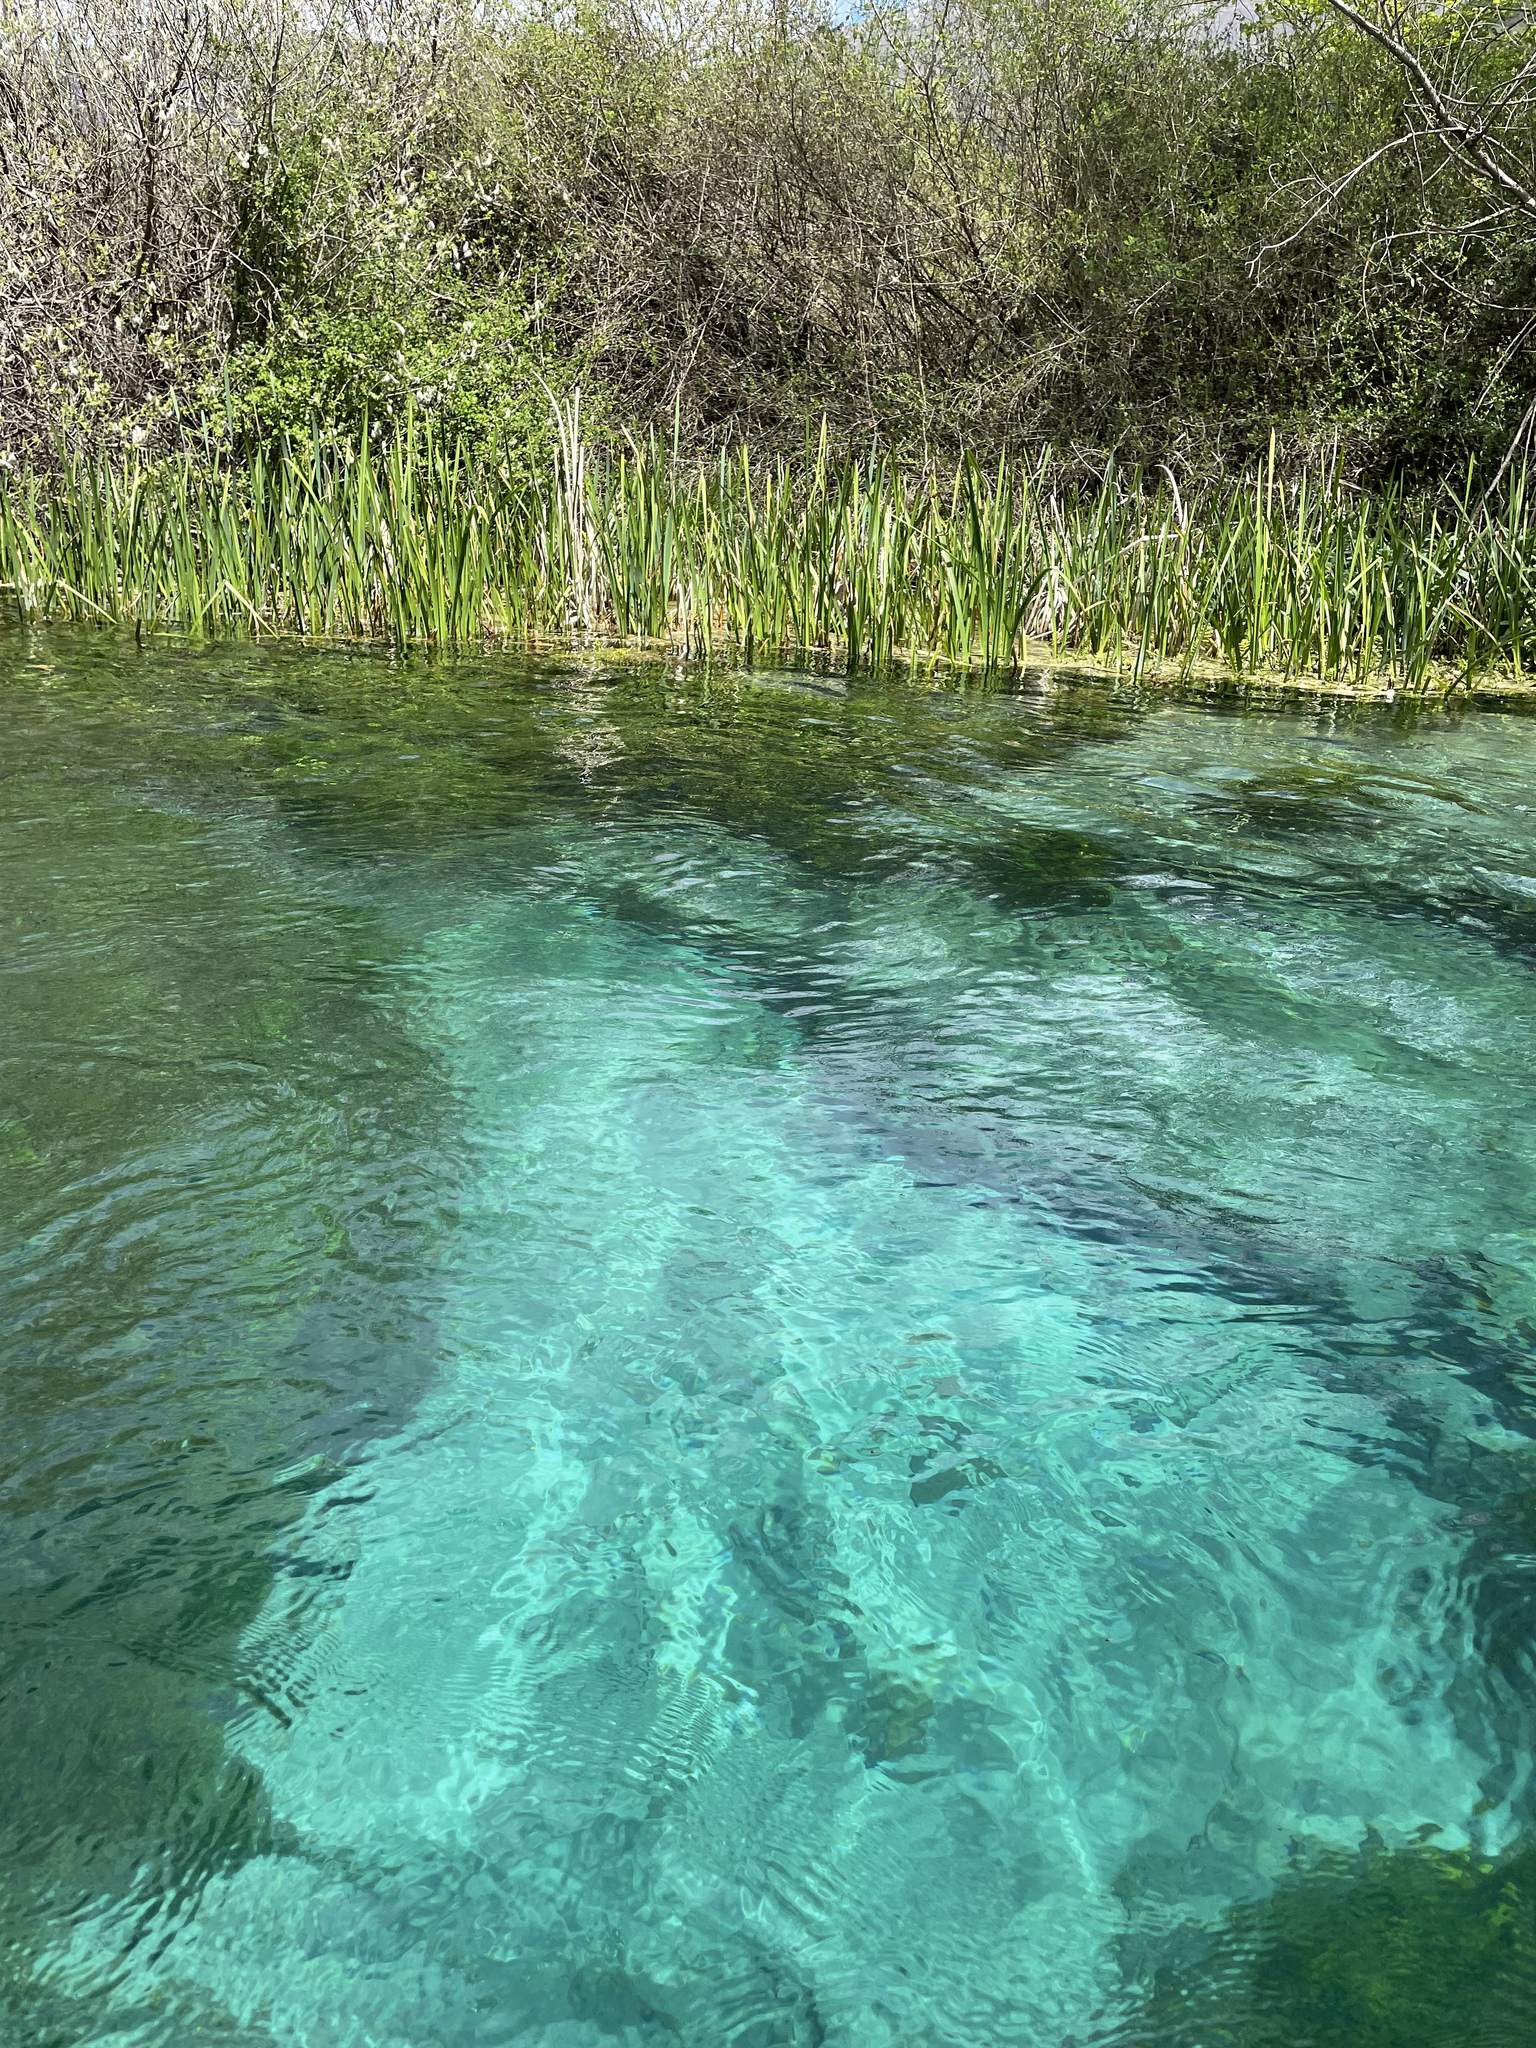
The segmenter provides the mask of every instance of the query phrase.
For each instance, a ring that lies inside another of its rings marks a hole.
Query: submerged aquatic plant
[[[1183,1960],[1164,1960],[1155,1971],[1143,2008],[1104,2043],[1115,2048],[1358,2048],[1517,2048],[1529,2041],[1536,1990],[1536,1859],[1528,1849],[1497,1861],[1431,1847],[1391,1850],[1376,1842],[1356,1852],[1323,1857],[1285,1878],[1268,1898],[1234,1908],[1217,1931],[1186,1941]]]
[[[1006,671],[1048,652],[1141,671],[1215,664],[1236,672],[1409,684],[1527,666],[1536,612],[1536,554],[1521,477],[1493,503],[1466,498],[1421,508],[1390,492],[1367,498],[1274,474],[1186,499],[1169,479],[1109,478],[1092,491],[1058,491],[1047,460],[910,477],[887,460],[831,462],[823,439],[800,463],[754,461],[745,451],[692,467],[653,442],[599,463],[583,448],[575,399],[561,412],[554,472],[540,480],[446,442],[413,420],[389,440],[287,442],[244,460],[66,457],[55,472],[0,479],[0,581],[21,617],[173,623],[197,633],[266,630],[446,643],[580,631],[668,641],[692,650],[823,650],[854,668],[909,658]]]

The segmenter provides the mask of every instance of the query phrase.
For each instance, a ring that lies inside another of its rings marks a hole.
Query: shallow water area
[[[1004,691],[509,655],[417,663],[294,646],[140,649],[109,635],[0,637],[0,906],[8,934],[0,1039],[4,1479],[0,2019],[15,2042],[295,2048],[1100,2044],[1525,2041],[1536,1990],[1536,1871],[1529,1824],[1536,1532],[1536,722],[1506,711],[1363,705],[1260,710],[1058,678]]]

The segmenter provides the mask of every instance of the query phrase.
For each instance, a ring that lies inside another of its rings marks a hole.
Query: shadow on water
[[[274,841],[270,816],[200,785],[193,744],[87,691],[7,705],[0,825],[7,952],[0,1031],[0,1290],[4,1303],[0,1573],[6,1620],[0,1669],[0,2033],[18,2048],[63,2048],[88,2036],[86,2011],[33,1976],[33,1957],[83,1910],[110,1901],[145,1942],[192,1903],[207,1877],[277,1843],[257,1776],[224,1750],[222,1721],[239,1702],[239,1636],[266,1599],[287,1530],[373,1433],[397,1427],[431,1377],[439,1346],[423,1253],[452,1197],[440,1149],[454,1106],[385,1000],[392,940],[370,908],[335,900]]]

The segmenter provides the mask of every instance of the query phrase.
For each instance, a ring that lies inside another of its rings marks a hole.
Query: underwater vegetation
[[[1278,1883],[1269,1897],[1235,1907],[1215,1934],[1184,1936],[1185,1955],[1157,1964],[1142,2012],[1111,2036],[1115,2048],[1464,2048],[1525,2048],[1536,2011],[1536,1850],[1494,1860],[1426,1846],[1392,1850],[1377,1841],[1353,1853],[1317,1857]]]

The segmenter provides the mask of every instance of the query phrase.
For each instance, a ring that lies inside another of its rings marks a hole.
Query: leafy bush
[[[365,23],[344,0],[15,1],[0,19],[0,430],[14,452],[135,440],[163,447],[203,428],[270,437],[316,418],[347,430],[413,405],[469,439],[541,433],[540,382],[584,389],[616,431],[656,425],[698,447],[798,447],[811,416],[846,449],[892,448],[908,461],[1052,443],[1101,473],[1107,456],[1190,471],[1243,467],[1270,445],[1362,477],[1432,480],[1502,456],[1536,420],[1536,357],[1526,344],[1536,273],[1536,213],[1490,199],[1464,152],[1420,133],[1400,65],[1321,0],[1271,0],[1245,23],[1166,0],[956,0],[944,9],[834,9],[827,0],[709,0],[672,13],[592,0],[537,16],[410,0]],[[1502,162],[1536,161],[1536,102],[1521,84],[1536,25],[1427,0],[1410,16],[1421,47],[1495,123]]]

